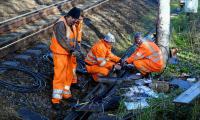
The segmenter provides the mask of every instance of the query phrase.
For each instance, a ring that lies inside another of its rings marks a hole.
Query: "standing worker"
[[[137,45],[136,51],[126,60],[127,63],[132,64],[141,72],[144,77],[148,77],[149,73],[154,72],[160,72],[162,71],[164,66],[163,59],[161,52],[161,51],[157,45],[153,42],[149,40],[142,38],[142,34],[138,32],[139,33],[136,33],[134,37],[136,45]]]
[[[73,64],[71,63],[75,62],[72,59],[73,56],[79,56],[80,52],[74,48],[76,48],[75,44],[76,45],[77,32],[73,26],[78,20],[80,16],[81,10],[78,8],[74,7],[64,16],[61,17],[55,24],[53,28],[53,36],[51,40],[51,44],[50,48],[53,54],[54,70],[53,88],[52,99],[53,108],[58,109],[60,109],[60,101],[62,97],[66,99],[72,97],[70,89],[73,77]]]
[[[92,74],[94,80],[98,82],[99,75],[100,76],[106,76],[110,73],[109,72],[113,67],[116,63],[120,61],[120,58],[116,56],[111,52],[112,44],[115,43],[115,37],[110,33],[109,33],[103,38],[105,39],[100,39],[91,49],[87,55],[86,59],[85,60],[87,72]]]

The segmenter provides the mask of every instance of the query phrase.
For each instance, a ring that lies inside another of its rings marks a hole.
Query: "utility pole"
[[[158,45],[162,52],[163,56],[163,58],[165,66],[166,66],[168,58],[169,52],[169,47],[170,31],[170,0],[159,0],[159,12],[158,16],[157,31],[157,41],[156,41]]]

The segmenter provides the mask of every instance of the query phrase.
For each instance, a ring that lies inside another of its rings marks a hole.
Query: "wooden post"
[[[157,41],[156,41],[162,52],[163,56],[163,58],[165,66],[166,66],[167,60],[168,60],[169,50],[169,46],[170,30],[170,0],[159,0],[159,13],[157,27]]]

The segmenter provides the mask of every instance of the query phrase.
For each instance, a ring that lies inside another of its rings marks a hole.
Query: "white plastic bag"
[[[198,7],[198,0],[185,0],[185,8],[184,6],[185,12],[192,13],[197,13]]]

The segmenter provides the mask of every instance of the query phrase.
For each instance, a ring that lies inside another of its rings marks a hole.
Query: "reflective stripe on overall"
[[[71,95],[70,90],[71,82],[72,84],[73,75],[72,68],[73,70],[72,62],[73,64],[72,57],[68,51],[63,48],[62,47],[58,42],[58,41],[55,36],[55,32],[53,32],[52,41],[51,40],[51,45],[50,47],[53,53],[54,69],[54,76],[53,85],[52,102],[55,103],[59,103],[62,98],[63,95],[68,94],[69,94],[69,98]],[[73,48],[75,45],[76,32],[75,34],[73,29],[73,32],[70,27],[67,24],[64,17],[62,17],[56,22],[60,22],[60,21],[64,22],[64,23],[66,27],[66,36],[69,41],[68,42]]]

